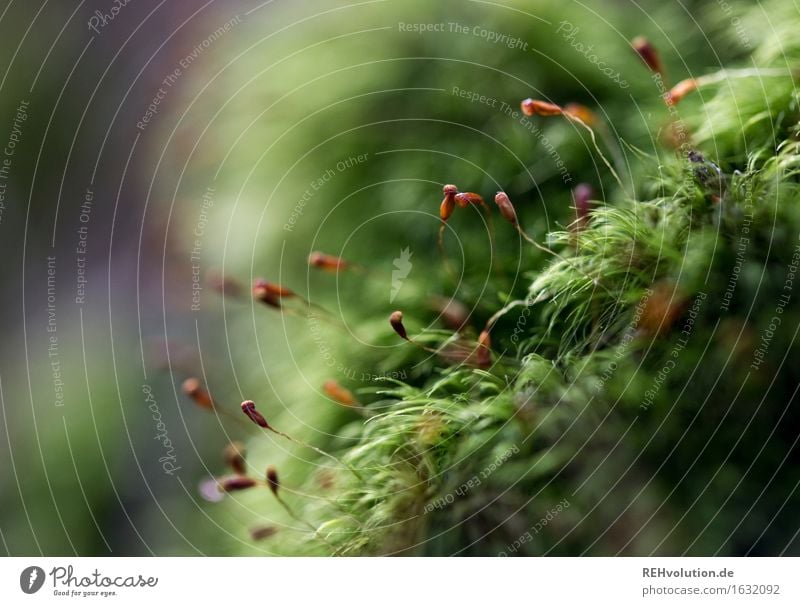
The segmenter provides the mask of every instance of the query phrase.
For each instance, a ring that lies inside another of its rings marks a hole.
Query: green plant
[[[604,168],[601,193],[590,211],[584,199],[577,220],[537,241],[538,222],[510,206],[510,199],[530,201],[530,192],[512,190],[498,201],[504,228],[532,246],[521,253],[528,287],[514,283],[513,260],[501,244],[507,236],[489,237],[487,247],[472,247],[465,262],[462,295],[473,312],[456,329],[432,328],[408,336],[403,316],[392,314],[391,327],[404,339],[421,346],[394,350],[379,362],[387,370],[413,366],[411,377],[357,388],[360,416],[343,420],[338,435],[325,446],[339,453],[343,465],[314,460],[287,499],[311,528],[269,533],[270,549],[289,554],[712,554],[797,552],[796,537],[785,537],[780,525],[796,523],[791,513],[800,502],[790,468],[797,462],[797,378],[786,359],[797,352],[794,335],[775,326],[798,327],[800,315],[792,293],[798,261],[798,98],[791,58],[798,43],[788,34],[778,45],[787,55],[771,52],[772,38],[756,51],[757,67],[705,76],[674,88],[652,130],[685,133],[649,154],[628,143],[630,185],[605,157],[588,121],[555,104],[523,103],[526,113],[567,117],[560,130],[580,126]],[[359,291],[349,302],[359,317],[358,333],[379,335],[379,344],[389,343],[389,327],[377,312],[368,270],[355,287],[337,261],[334,268],[344,287]],[[434,263],[429,282],[416,288],[405,309],[414,309],[413,320],[436,324],[437,316],[426,309],[428,290],[449,298],[453,282],[444,267]],[[457,188],[446,186],[438,243],[455,206]],[[571,197],[562,186],[548,190],[559,201]],[[339,329],[328,326],[325,337],[341,344]],[[344,344],[336,351],[344,359],[358,359]],[[430,188],[431,205],[437,204],[438,183]],[[483,290],[477,285],[485,274],[493,276]],[[496,245],[497,260],[485,260]]]

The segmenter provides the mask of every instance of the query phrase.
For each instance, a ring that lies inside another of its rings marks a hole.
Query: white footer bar
[[[789,558],[736,559],[732,558],[538,558],[429,558],[364,559],[253,558],[14,558],[0,559],[0,604],[178,604],[182,606],[197,604],[268,604],[338,606],[420,606],[454,604],[461,606],[496,604],[576,604],[580,601],[593,604],[740,604],[767,605],[800,604],[800,560]]]

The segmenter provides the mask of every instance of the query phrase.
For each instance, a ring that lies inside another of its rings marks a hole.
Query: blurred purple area
[[[147,366],[166,358],[165,340],[153,329],[164,323],[164,283],[175,257],[165,236],[170,207],[169,201],[154,199],[150,184],[171,169],[159,163],[161,146],[168,139],[185,92],[174,78],[182,60],[217,28],[236,17],[252,3],[223,0],[196,2],[140,0],[36,1],[10,0],[0,7],[0,147],[11,141],[15,149],[0,175],[0,241],[2,289],[0,293],[0,393],[2,400],[0,463],[6,471],[0,477],[0,554],[150,554],[171,543],[182,553],[197,552],[173,522],[181,508],[199,498],[195,481],[184,483],[168,467],[199,466],[199,458],[168,461],[187,432],[176,402],[148,402],[145,393],[150,382],[170,381]],[[159,498],[163,485],[182,497],[175,503]],[[153,521],[144,523],[137,513],[146,509],[161,512]],[[174,431],[158,439],[158,418]],[[201,442],[180,445],[188,452],[205,446]],[[178,130],[169,144],[185,145]],[[79,537],[69,529],[86,528]],[[178,345],[171,361],[179,363]],[[157,111],[147,112],[156,99]]]

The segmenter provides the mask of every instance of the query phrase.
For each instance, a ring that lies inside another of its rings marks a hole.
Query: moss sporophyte
[[[629,44],[648,70],[664,83],[666,94],[652,97],[649,139],[657,142],[675,120],[674,107],[696,89],[704,90],[684,106],[699,104],[686,119],[686,146],[660,148],[651,156],[611,135],[607,114],[570,98],[560,102],[529,98],[520,103],[523,114],[562,129],[561,141],[576,135],[586,140],[594,173],[574,189],[549,190],[548,209],[557,209],[560,228],[548,231],[532,210],[534,195],[511,177],[491,189],[477,178],[449,175],[472,192],[452,184],[427,186],[419,204],[434,221],[427,234],[430,258],[442,257],[443,264],[432,262],[427,281],[393,311],[366,296],[350,302],[381,354],[371,359],[370,376],[384,376],[392,368],[411,368],[408,378],[361,386],[348,374],[346,387],[333,377],[323,382],[319,398],[358,411],[336,410],[346,420],[346,439],[324,438],[335,454],[276,429],[250,399],[241,403],[241,420],[336,463],[304,478],[307,493],[326,495],[314,503],[304,501],[294,492],[291,474],[270,465],[262,479],[249,476],[242,445],[230,444],[223,459],[233,474],[217,481],[224,493],[267,487],[289,517],[301,521],[307,536],[298,542],[271,525],[253,527],[252,539],[276,541],[289,552],[338,554],[416,553],[425,548],[455,551],[490,542],[500,551],[573,553],[598,540],[589,527],[607,529],[607,544],[620,553],[643,553],[649,525],[670,528],[659,516],[669,501],[652,510],[632,501],[610,511],[590,461],[603,460],[631,490],[640,486],[626,474],[665,473],[663,453],[680,458],[679,441],[705,444],[705,427],[684,428],[701,413],[682,402],[682,382],[700,393],[711,372],[696,376],[677,359],[693,354],[722,378],[750,363],[753,353],[731,349],[731,358],[691,349],[704,338],[715,353],[718,339],[769,331],[770,341],[754,373],[781,361],[768,358],[780,334],[747,315],[748,297],[789,296],[757,273],[762,266],[791,259],[798,229],[798,103],[793,74],[775,63],[691,77],[667,89],[665,60],[650,41],[637,37]],[[451,292],[446,278],[455,276],[445,250],[444,231],[458,228],[473,237],[479,227],[459,217],[463,208],[484,219],[490,245],[469,246],[484,259],[497,249],[500,260],[481,277],[475,269],[477,255],[464,257],[458,292]],[[378,272],[375,259],[348,254],[349,260],[315,251],[308,256],[308,266],[348,279],[366,294]],[[286,286],[258,279],[252,286],[252,298],[289,316],[318,305]],[[519,264],[528,280],[521,291],[505,238],[494,241],[491,218],[496,211],[503,221],[496,228],[523,246]],[[720,322],[712,285],[727,285],[733,266],[745,276],[723,301],[731,322]],[[183,392],[200,407],[226,414],[196,378],[184,382]],[[513,448],[519,451],[472,490],[458,490],[467,479]],[[517,537],[569,495],[568,504],[520,544]],[[738,395],[723,388],[714,406],[701,411],[715,420]],[[744,216],[749,240],[774,243],[775,249],[748,248],[736,253]],[[659,399],[670,396],[680,412],[680,427],[666,426],[669,411]],[[678,529],[659,539],[686,546]],[[787,303],[779,308],[782,324],[796,311]],[[697,486],[682,487],[677,479],[674,489],[692,497]],[[767,77],[773,96],[764,100],[760,86]],[[683,520],[702,535],[706,521]],[[742,109],[728,88],[739,90],[747,103]],[[746,467],[727,470],[733,478],[747,477]],[[634,422],[648,427],[650,434],[629,430]],[[643,467],[630,471],[627,464],[641,457]],[[360,356],[342,346],[342,355],[364,361]],[[484,199],[494,189],[495,212]],[[446,508],[431,505],[452,494]],[[269,403],[259,407],[270,414],[279,412]],[[742,125],[753,119],[753,129],[743,134]],[[508,98],[520,98],[526,93],[512,89]],[[620,103],[630,103],[629,93],[621,93]],[[749,394],[769,389],[761,382]]]

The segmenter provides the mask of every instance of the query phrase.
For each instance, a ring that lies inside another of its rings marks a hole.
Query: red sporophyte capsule
[[[563,114],[563,109],[558,105],[544,101],[527,98],[521,102],[521,109],[526,116],[540,115],[543,116],[555,116]]]
[[[587,184],[583,183],[578,185],[574,188],[572,193],[577,217],[578,226],[583,227],[588,220],[591,209],[591,201],[594,196],[593,188]]]
[[[698,88],[698,81],[695,79],[686,79],[675,85],[666,95],[666,103],[671,106],[676,104],[682,100],[685,96]]]
[[[251,539],[256,541],[266,539],[275,535],[278,531],[277,527],[271,526],[260,526],[251,529],[250,532]]]
[[[191,377],[185,380],[182,385],[183,392],[193,400],[200,407],[209,409],[213,408],[213,401],[209,393],[202,386],[201,382],[196,378]]]
[[[491,342],[490,335],[488,330],[483,330],[480,334],[478,340],[478,348],[476,354],[476,361],[479,366],[486,367],[491,365]]]
[[[314,251],[309,256],[308,263],[313,267],[319,268],[328,271],[335,272],[348,268],[348,262],[338,257],[333,256]]]
[[[340,404],[347,406],[354,406],[358,402],[352,393],[334,380],[328,380],[323,385],[323,390],[328,397]]]
[[[445,326],[456,331],[460,330],[469,321],[470,311],[462,302],[451,298],[439,297],[434,297],[431,301],[431,307],[440,314],[441,319]]]
[[[279,298],[288,298],[295,297],[296,293],[293,291],[276,283],[271,282],[261,279],[255,279],[253,286],[254,290],[257,289]]]
[[[506,193],[498,191],[495,197],[495,201],[503,218],[513,225],[517,225],[517,216],[514,207]]]
[[[642,309],[638,323],[638,328],[640,332],[649,337],[657,337],[667,334],[685,311],[687,300],[673,283],[666,281],[662,281],[651,287],[650,291],[645,294],[639,304],[639,309]]]
[[[244,445],[240,442],[232,442],[227,445],[223,451],[223,455],[226,465],[239,475],[245,475],[246,472],[245,451]]]
[[[393,312],[390,316],[389,320],[392,327],[399,336],[405,340],[409,340],[406,330],[403,324],[403,313],[399,310]]]
[[[255,280],[252,289],[253,298],[269,306],[281,309],[280,297],[273,292],[271,290],[263,280]]]
[[[267,483],[269,487],[273,494],[277,496],[280,485],[277,471],[274,466],[269,466],[266,471],[266,477]]]
[[[456,203],[462,208],[466,207],[470,204],[476,204],[481,205],[485,204],[483,198],[478,194],[471,192],[458,192],[454,197]]]
[[[445,197],[442,201],[440,205],[440,218],[444,221],[448,220],[452,214],[455,207],[455,199],[452,197]]]
[[[247,400],[241,403],[241,407],[244,414],[256,424],[264,428],[271,428],[261,413],[256,410],[254,401]]]
[[[444,186],[443,190],[444,194],[444,197],[440,205],[440,217],[443,221],[447,221],[452,214],[455,207],[455,196],[457,193],[457,186],[449,184]]]
[[[225,295],[235,297],[242,295],[242,284],[236,279],[228,277],[223,277],[222,271],[215,268],[208,271],[206,278],[209,288],[221,295]]]
[[[218,482],[220,491],[225,492],[229,492],[248,489],[256,485],[258,483],[252,478],[238,475],[220,479]]]
[[[535,110],[534,100],[530,98],[526,98],[521,102],[520,106],[523,113],[524,114],[529,117],[535,115],[536,111]]]
[[[663,66],[659,56],[654,46],[643,36],[638,36],[632,40],[631,45],[633,49],[640,57],[651,71],[660,75],[663,77],[664,73]]]
[[[317,473],[315,477],[317,483],[322,490],[327,490],[333,487],[335,483],[335,477],[333,473],[328,469],[322,468]]]
[[[576,103],[568,103],[563,109],[563,113],[569,117],[575,118],[589,126],[595,125],[598,121],[597,116],[593,111],[584,105]]]

